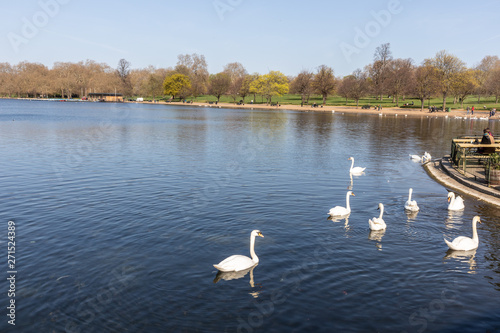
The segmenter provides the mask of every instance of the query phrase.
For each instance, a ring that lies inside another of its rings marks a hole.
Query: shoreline
[[[379,110],[373,108],[369,109],[362,109],[361,107],[347,106],[318,106],[318,107],[283,104],[279,106],[273,106],[262,104],[245,104],[239,105],[232,103],[224,103],[210,104],[206,102],[191,102],[187,103],[179,102],[172,102],[158,101],[154,102],[146,101],[139,102],[135,101],[123,101],[123,103],[148,104],[159,105],[193,106],[217,108],[247,109],[252,110],[268,110],[273,111],[282,110],[286,110],[306,112],[347,113],[374,115],[384,115],[401,116],[405,117],[409,116],[426,117],[461,117],[467,119],[477,119],[500,120],[500,112],[497,112],[495,116],[489,118],[489,110],[475,110],[474,115],[468,114],[466,110],[460,109],[451,110],[450,112],[439,111],[435,112],[431,112],[424,108],[424,112],[417,108],[386,107]],[[40,99],[26,98],[1,98],[4,99],[12,99],[42,101],[63,101],[61,100]],[[92,102],[74,99],[66,101],[83,102]],[[103,102],[106,103],[114,103],[112,102]]]
[[[271,106],[263,104],[246,104],[238,105],[231,103],[225,103],[211,104],[204,102],[194,102],[190,103],[176,102],[145,102],[126,101],[126,103],[151,104],[185,106],[194,106],[218,108],[224,108],[258,110],[269,110],[273,111],[280,110],[286,110],[307,112],[348,113],[352,113],[376,115],[411,116],[428,117],[459,117],[471,119],[487,118],[490,120],[500,120],[500,113],[495,114],[493,117],[489,117],[489,110],[476,110],[473,116],[465,110],[458,109],[447,112],[440,111],[430,113],[427,108],[421,111],[421,109],[405,108],[392,107],[388,108],[383,108],[379,111],[374,109],[363,109],[350,106],[320,106],[316,107],[285,104],[278,106]]]

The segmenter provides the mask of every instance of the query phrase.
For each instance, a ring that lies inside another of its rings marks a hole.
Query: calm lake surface
[[[0,286],[2,311],[0,331],[33,332],[421,332],[500,332],[500,211],[466,196],[464,211],[452,214],[447,211],[447,189],[433,181],[408,155],[430,152],[435,159],[449,153],[451,138],[463,134],[480,134],[488,125],[496,135],[500,134],[500,122],[441,118],[365,115],[353,114],[247,110],[131,104],[75,103],[0,100],[0,220],[4,265]],[[212,265],[233,254],[249,255],[249,234],[257,228],[266,236],[255,241],[260,264],[241,278],[223,276],[215,283],[217,271]],[[483,223],[478,225],[479,248],[472,253],[449,253],[443,239],[472,234],[471,220],[479,214]],[[7,249],[9,220],[15,222],[15,297],[8,297]],[[348,220],[333,221],[326,218],[330,208],[344,204],[348,188],[356,194],[350,200],[352,212]],[[370,233],[368,219],[378,215],[378,202],[385,204],[386,232]],[[415,215],[406,215],[403,208],[410,186],[421,210]],[[350,156],[355,157],[355,165],[367,168],[363,176],[349,177]],[[10,326],[7,307],[14,298],[16,307],[15,327]]]

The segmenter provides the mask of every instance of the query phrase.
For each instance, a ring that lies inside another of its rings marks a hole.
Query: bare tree
[[[314,74],[307,70],[303,70],[291,81],[290,88],[290,92],[294,94],[301,94],[301,105],[308,103],[310,95],[313,93],[312,81],[313,83]]]
[[[130,79],[130,69],[131,63],[126,60],[122,58],[122,59],[119,60],[116,72],[119,77],[121,81],[121,85],[120,89],[123,94],[126,95],[130,95],[132,92],[132,85]]]
[[[233,98],[233,101],[236,101],[237,98],[240,97],[240,91],[244,82],[245,77],[248,73],[241,63],[237,62],[233,62],[226,65],[223,71],[225,73],[230,77],[231,83],[227,93]]]
[[[488,79],[485,84],[488,93],[494,96],[495,96],[495,101],[496,105],[499,101],[500,91],[500,67],[494,69],[489,76]]]
[[[357,68],[351,75],[344,77],[340,85],[338,90],[340,95],[346,99],[346,106],[348,98],[353,98],[356,102],[356,107],[360,106],[359,105],[359,100],[367,94],[369,90],[369,85],[367,79],[367,73]]]
[[[209,93],[217,98],[217,101],[219,101],[221,96],[227,93],[231,85],[231,79],[230,75],[225,72],[210,75],[209,82]]]
[[[379,97],[382,102],[383,96],[386,91],[387,85],[386,81],[387,81],[390,74],[389,64],[392,60],[392,53],[390,50],[390,43],[385,43],[376,48],[374,55],[374,63],[367,66],[367,71],[372,81],[373,89],[375,95]]]
[[[396,103],[396,106],[399,106],[399,96],[407,91],[408,91],[412,79],[413,69],[412,59],[396,59],[389,61],[388,66],[387,89],[392,95]]]
[[[476,70],[475,75],[476,73],[476,78],[478,85],[477,91],[476,92],[478,96],[478,103],[480,103],[480,99],[482,95],[486,94],[488,91],[486,84],[491,74],[496,68],[500,67],[500,60],[498,56],[485,56],[481,61],[475,68]]]
[[[335,80],[333,69],[325,65],[318,66],[317,72],[314,77],[312,84],[315,91],[323,97],[323,106],[326,102],[326,98],[333,93],[336,85],[336,78]]]

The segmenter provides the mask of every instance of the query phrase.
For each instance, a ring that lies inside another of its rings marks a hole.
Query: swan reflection
[[[386,229],[382,229],[384,230],[371,230],[368,236],[368,239],[376,242],[376,244],[377,250],[382,251],[382,246],[381,242],[384,235],[385,235]]]
[[[239,271],[226,272],[218,271],[212,283],[216,283],[220,281],[220,280],[224,280],[228,281],[242,278],[248,273],[250,273],[250,279],[249,284],[250,282],[251,287],[255,287],[253,271],[254,269],[258,264],[254,266],[245,270]]]
[[[454,259],[458,263],[466,263],[468,266],[468,273],[473,275],[476,271],[477,265],[475,258],[476,253],[477,249],[472,250],[468,251],[457,251],[449,249],[448,250],[443,259],[445,260],[449,260]]]
[[[405,210],[405,211],[407,218],[408,222],[415,220],[416,220],[417,216],[419,212],[420,211],[411,211]]]
[[[462,216],[463,218],[464,211],[452,211],[448,210],[448,216],[445,221],[445,228],[450,230],[451,229],[458,229],[462,226],[463,222]]]

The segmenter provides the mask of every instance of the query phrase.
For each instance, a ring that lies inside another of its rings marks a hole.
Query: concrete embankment
[[[466,179],[465,177],[453,168],[449,160],[449,157],[443,157],[442,159],[434,160],[424,164],[424,168],[426,171],[432,178],[445,187],[455,192],[465,195],[473,197],[478,200],[500,208],[500,189],[486,186],[483,182]]]

